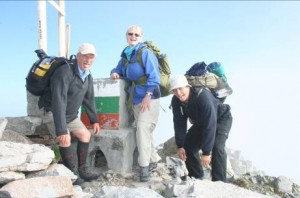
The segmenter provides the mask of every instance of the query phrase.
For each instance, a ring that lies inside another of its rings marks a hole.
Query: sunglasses
[[[136,33],[127,33],[128,36],[133,36],[133,35],[137,37],[138,37],[142,36]]]

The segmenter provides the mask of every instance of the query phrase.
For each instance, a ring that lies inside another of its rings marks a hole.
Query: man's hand
[[[94,123],[93,125],[94,135],[98,135],[100,132],[100,127],[99,123]]]
[[[203,167],[208,167],[210,165],[211,159],[211,155],[203,155],[202,154],[201,159],[200,161],[202,162],[200,162]]]
[[[186,157],[187,159],[186,154],[186,153],[184,148],[179,148],[177,152],[178,155],[181,160],[186,161]]]
[[[57,140],[59,144],[59,146],[64,147],[69,147],[71,144],[71,137],[69,131],[68,132],[68,133],[64,135],[61,135],[57,137]]]

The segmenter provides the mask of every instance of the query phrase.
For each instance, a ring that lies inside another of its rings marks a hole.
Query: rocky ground
[[[95,168],[103,174],[96,180],[91,182],[86,182],[81,185],[83,192],[94,194],[94,197],[99,197],[99,189],[109,186],[135,188],[145,187],[153,190],[164,197],[169,197],[171,196],[166,194],[171,183],[176,185],[174,186],[187,186],[195,183],[195,179],[187,177],[187,181],[183,181],[175,175],[173,168],[167,165],[163,150],[159,150],[159,152],[163,157],[156,170],[150,174],[150,182],[139,182],[139,167],[135,165],[131,174],[120,174],[107,170],[107,168]],[[300,198],[300,186],[293,182],[291,193],[285,191],[281,185],[287,181],[290,181],[286,178],[279,178],[252,173],[248,173],[238,176],[236,175],[232,177],[228,176],[228,183],[233,185],[259,194],[251,194],[251,192],[242,192],[243,197],[264,197],[263,194],[267,197],[298,198]],[[205,181],[210,181],[209,171],[207,168]],[[184,197],[189,194],[183,193],[183,195],[179,195],[176,197]],[[241,197],[236,188],[235,190],[237,197]],[[173,185],[173,190],[171,194],[176,194]],[[208,183],[202,183],[201,188]],[[224,194],[224,197],[231,197],[228,195]],[[218,192],[217,188],[213,191]],[[221,188],[227,189],[227,186]],[[208,195],[212,197],[212,194]]]
[[[278,177],[266,176],[260,171],[253,171],[244,169],[244,164],[248,162],[243,160],[240,154],[232,156],[228,151],[228,159],[229,159],[227,172],[228,176],[228,183],[210,181],[210,169],[205,170],[205,180],[196,180],[188,177],[186,181],[181,180],[175,168],[168,163],[167,157],[177,157],[175,144],[172,138],[158,147],[158,152],[162,159],[158,164],[157,169],[150,174],[150,180],[147,182],[139,182],[139,168],[135,161],[132,172],[124,174],[116,173],[108,169],[105,157],[100,153],[96,153],[94,167],[96,171],[102,174],[97,180],[82,183],[78,186],[72,184],[70,180],[74,175],[69,178],[68,169],[61,172],[61,167],[53,166],[59,164],[59,156],[56,155],[55,161],[53,151],[58,155],[51,139],[38,136],[23,136],[11,130],[5,130],[1,140],[3,144],[0,150],[0,166],[0,188],[0,197],[5,194],[5,189],[11,189],[10,193],[17,190],[24,191],[28,194],[26,190],[27,186],[31,186],[31,194],[34,190],[43,194],[47,189],[45,186],[56,184],[56,193],[60,190],[65,191],[66,187],[61,185],[63,176],[67,185],[68,181],[69,191],[71,194],[74,190],[78,193],[72,198],[100,198],[104,197],[119,198],[160,197],[170,198],[177,197],[181,198],[190,197],[204,197],[217,198],[221,196],[224,198],[248,198],[271,197],[294,198],[300,198],[300,185],[286,177]],[[43,176],[28,177],[32,168],[37,166],[39,160],[40,166],[47,165],[47,169],[40,167]],[[45,145],[53,150],[48,149],[36,150],[32,149],[36,145]],[[52,154],[52,159],[41,159],[46,155],[40,156],[41,151]],[[13,165],[21,159],[27,162],[21,166]],[[19,153],[23,153],[24,148],[28,149],[27,157],[23,158]],[[45,184],[38,187],[36,180],[45,182]],[[13,142],[23,142],[17,145],[12,146]],[[16,160],[7,160],[9,157]],[[20,146],[20,150],[15,149]],[[45,165],[45,160],[49,161]],[[7,149],[11,152],[5,152]],[[23,187],[17,186],[22,184]],[[6,187],[11,185],[11,188]]]

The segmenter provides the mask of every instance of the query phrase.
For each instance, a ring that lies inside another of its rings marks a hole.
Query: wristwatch
[[[152,93],[150,92],[146,92],[146,95],[152,96]]]

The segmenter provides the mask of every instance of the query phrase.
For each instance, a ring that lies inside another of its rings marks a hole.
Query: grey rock
[[[31,172],[27,174],[26,178],[42,177],[49,176],[65,176],[69,177],[72,181],[73,182],[79,177],[75,175],[74,174],[74,173],[66,167],[64,165],[60,164],[51,164],[47,169],[39,171]]]
[[[104,186],[100,191],[95,194],[96,197],[101,198],[115,197],[116,198],[139,198],[143,197],[152,198],[164,198],[156,192],[148,188],[140,187],[136,188],[132,188],[117,186]]]
[[[4,130],[1,141],[5,141],[12,142],[28,144],[32,144],[32,141],[27,137],[26,136],[9,129],[5,129],[7,130]]]
[[[24,116],[26,117],[6,117],[6,118],[8,121],[6,128],[7,129],[9,129],[21,134],[26,135],[32,135],[35,133],[36,127],[41,125],[42,123],[42,119],[38,117]]]
[[[0,141],[0,172],[7,171],[36,171],[46,169],[54,159],[54,152],[46,146],[37,144],[33,144],[31,145],[4,141]]]
[[[6,120],[8,119],[2,118],[0,116],[0,140],[2,137],[3,132],[6,127],[8,121]]]
[[[278,177],[275,183],[276,185],[275,189],[277,192],[286,193],[292,193],[293,189],[293,184],[291,180],[286,177],[282,176],[281,176],[279,177]]]
[[[70,197],[74,195],[74,192],[71,180],[68,177],[64,176],[49,176],[47,177],[40,177],[21,180],[11,182],[0,189],[2,191],[6,191],[11,195],[9,196],[17,198],[30,197]]]
[[[0,185],[4,185],[8,183],[16,180],[25,179],[25,174],[21,172],[0,172]]]

